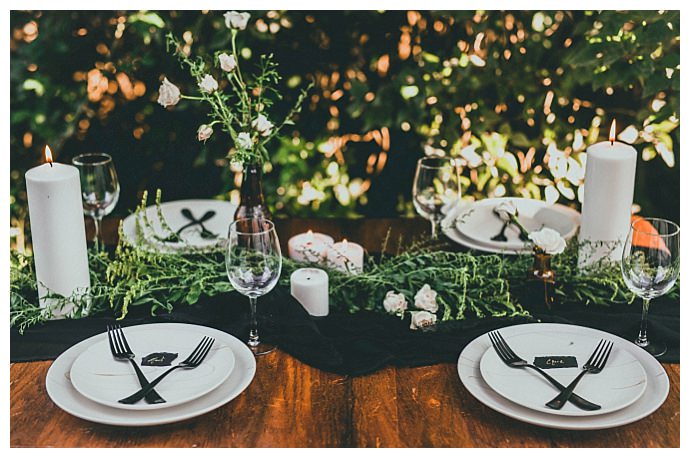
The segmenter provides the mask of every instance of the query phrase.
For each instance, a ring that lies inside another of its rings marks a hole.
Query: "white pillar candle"
[[[310,230],[308,232],[296,235],[292,237],[288,240],[288,254],[291,259],[298,261],[319,263],[325,260],[328,248],[334,243],[333,238],[325,234],[315,233]]]
[[[328,266],[345,272],[355,273],[362,272],[364,261],[364,250],[362,246],[356,243],[349,242],[345,239],[342,241],[334,244],[328,251],[327,256]]]
[[[637,153],[633,147],[624,143],[615,141],[615,120],[612,126],[609,141],[600,142],[588,147],[587,152],[583,200],[579,241],[606,242],[598,246],[591,244],[584,245],[580,248],[578,263],[579,267],[586,267],[602,259],[619,263],[622,253],[623,245],[629,231],[634,190]]]
[[[47,163],[30,169],[25,174],[36,276],[40,307],[52,306],[53,300],[45,298],[48,291],[67,297],[84,292],[90,285],[87,249],[79,173],[75,167],[65,164],[53,163],[49,148],[45,147]],[[60,310],[54,310],[53,315],[57,318],[67,315],[73,310],[74,304],[68,304]]]
[[[291,292],[292,296],[300,302],[310,315],[315,316],[325,316],[329,314],[328,276],[326,272],[320,269],[312,268],[301,268],[292,273],[290,279]]]

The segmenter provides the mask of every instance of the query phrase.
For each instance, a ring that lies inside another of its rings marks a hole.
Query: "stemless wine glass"
[[[255,355],[267,354],[275,348],[261,343],[259,337],[256,308],[258,297],[265,295],[273,289],[277,283],[281,274],[282,264],[281,249],[274,225],[270,220],[259,218],[245,218],[236,220],[230,225],[227,244],[226,259],[226,269],[228,277],[233,287],[240,293],[248,297],[250,302],[250,330],[247,344]]]
[[[657,218],[638,218],[632,224],[624,246],[621,263],[621,269],[624,281],[629,289],[636,295],[642,298],[643,304],[641,323],[639,333],[635,343],[656,357],[665,353],[666,347],[664,342],[649,341],[647,334],[647,319],[649,306],[651,299],[664,295],[672,288],[679,274],[680,266],[680,230],[679,226],[668,220]]]
[[[414,180],[412,193],[414,207],[420,215],[431,222],[431,237],[435,239],[438,235],[438,226],[443,216],[442,209],[445,205],[458,199],[460,195],[460,189],[458,168],[454,159],[443,157],[425,157],[418,160]]]
[[[101,223],[103,216],[110,214],[116,205],[119,198],[120,187],[111,155],[103,153],[88,153],[79,155],[73,158],[72,162],[79,170],[84,213],[93,219],[95,228],[94,242],[98,245],[101,234]]]

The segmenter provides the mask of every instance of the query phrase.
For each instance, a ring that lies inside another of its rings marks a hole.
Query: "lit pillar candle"
[[[604,258],[612,262],[619,262],[622,254],[623,245],[629,231],[634,190],[637,153],[633,147],[624,143],[615,141],[615,119],[612,125],[608,141],[597,143],[588,147],[587,154],[579,241],[606,242],[602,245],[586,244],[580,247],[578,263],[580,267],[586,267]]]
[[[90,284],[86,237],[81,195],[81,190],[78,170],[70,165],[53,163],[50,149],[46,147],[46,163],[28,170],[25,175],[37,285],[40,305],[44,307],[51,305],[50,299],[45,298],[48,291],[67,297],[84,291]],[[73,304],[69,304],[60,310],[54,310],[54,317],[66,316],[73,310]]]
[[[299,234],[288,239],[288,254],[290,258],[297,261],[318,263],[323,261],[326,257],[327,250],[334,242],[333,238],[327,235],[319,233],[315,233],[310,230],[306,233]]]
[[[327,316],[329,312],[328,277],[326,272],[320,269],[312,268],[301,268],[292,273],[290,279],[291,295],[300,302],[310,315],[315,316]]]
[[[328,251],[327,256],[328,266],[345,272],[355,273],[362,272],[364,260],[364,250],[362,246],[356,243],[349,242],[345,239],[342,241],[334,244]]]

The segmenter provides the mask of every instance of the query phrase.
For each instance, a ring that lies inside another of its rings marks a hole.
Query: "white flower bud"
[[[427,328],[435,325],[437,321],[436,315],[427,311],[420,311],[416,312],[411,312],[411,318],[410,329],[414,330]]]
[[[158,103],[164,107],[173,106],[177,104],[180,101],[181,95],[179,88],[170,82],[166,77],[161,84],[159,90]]]
[[[538,231],[531,232],[528,236],[530,240],[534,243],[534,245],[548,254],[555,255],[562,253],[566,246],[566,242],[558,231],[547,227],[545,227]]]
[[[218,84],[216,80],[210,75],[206,74],[202,79],[199,85],[200,89],[204,92],[208,93],[212,93],[218,89]]]
[[[236,60],[234,55],[229,55],[226,53],[221,53],[218,57],[222,71],[231,72],[236,68],[237,64]]]
[[[395,291],[388,291],[383,301],[383,306],[386,311],[390,313],[400,314],[406,310],[408,305],[406,300],[404,294],[400,293],[395,293]]]
[[[425,310],[434,313],[438,311],[438,305],[436,301],[437,292],[432,289],[428,284],[425,284],[416,294],[414,298],[415,302],[415,307],[419,309]]]
[[[250,13],[244,12],[240,13],[236,11],[229,11],[224,14],[225,22],[227,28],[242,30],[245,29],[251,16]]]
[[[199,127],[199,128],[197,132],[197,139],[200,141],[204,141],[204,142],[210,138],[212,136],[213,132],[213,128],[208,125],[204,124]]]

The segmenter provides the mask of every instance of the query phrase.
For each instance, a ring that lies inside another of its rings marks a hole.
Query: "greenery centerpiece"
[[[264,203],[261,182],[263,164],[271,161],[267,145],[287,125],[293,124],[294,117],[298,114],[309,87],[302,90],[294,105],[279,123],[274,122],[269,111],[276,100],[283,99],[278,87],[281,78],[272,54],[260,56],[257,73],[250,76],[242,72],[241,57],[238,53],[236,40],[239,32],[245,30],[249,22],[250,13],[231,11],[224,13],[225,23],[231,34],[231,49],[215,51],[210,62],[200,56],[194,57],[171,32],[166,35],[167,48],[189,72],[196,82],[198,95],[186,95],[165,77],[159,89],[158,103],[165,108],[176,105],[182,98],[207,103],[210,109],[208,121],[198,126],[197,139],[204,142],[210,139],[217,128],[229,135],[232,143],[228,156],[233,166],[245,168],[240,205],[235,217],[262,216],[271,216]]]

